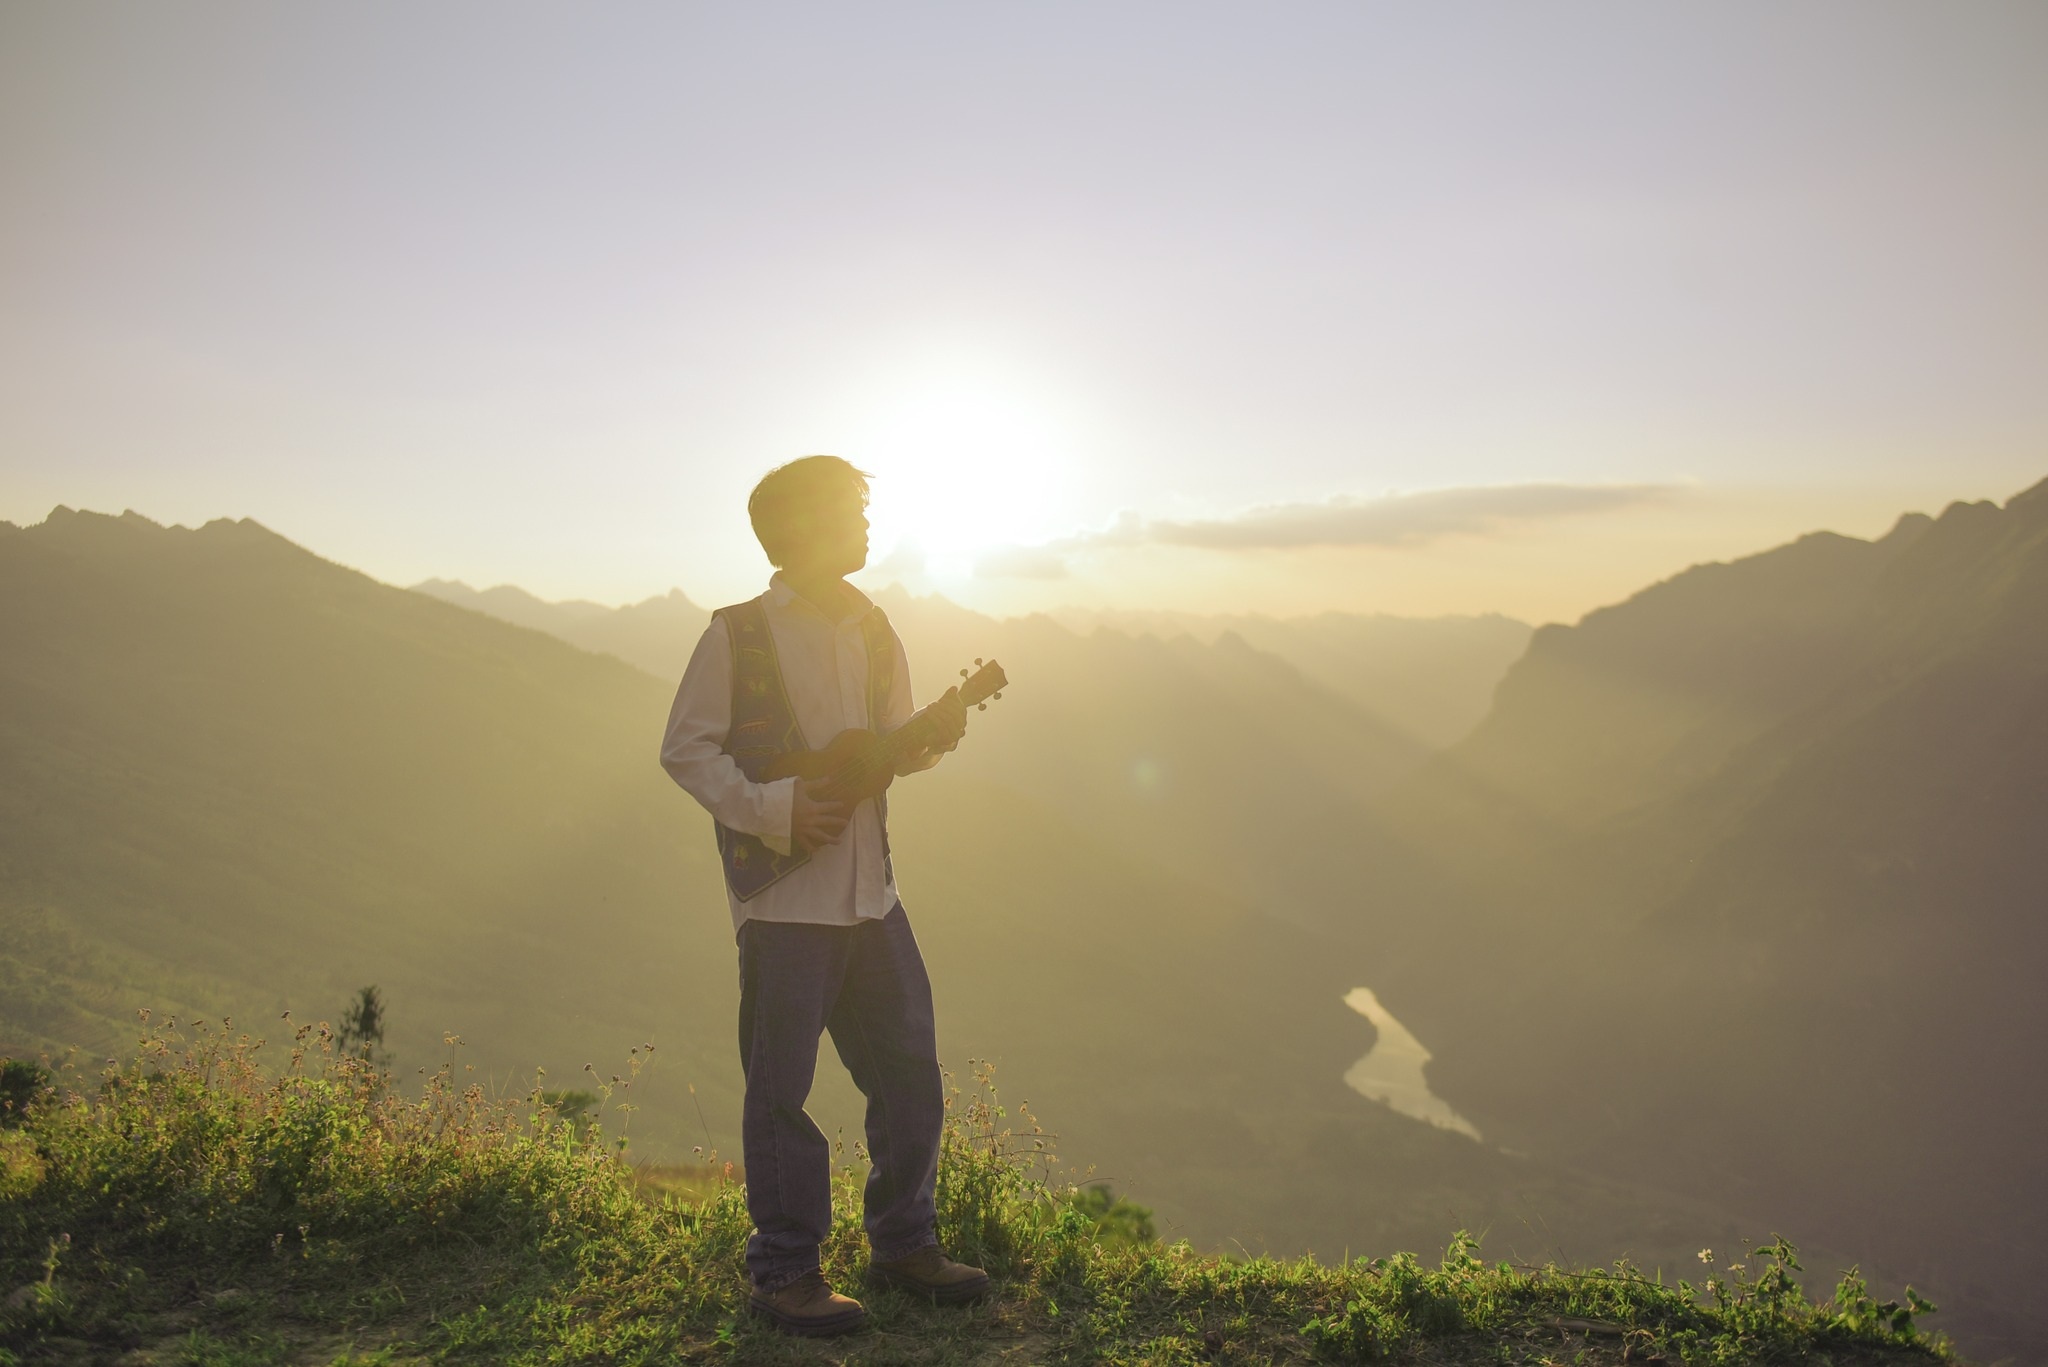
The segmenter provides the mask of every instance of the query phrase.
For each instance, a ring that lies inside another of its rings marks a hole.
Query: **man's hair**
[[[759,481],[749,498],[748,510],[752,527],[771,564],[784,569],[790,548],[810,530],[813,513],[821,504],[850,486],[858,492],[863,506],[867,505],[871,475],[838,456],[810,455],[774,468]]]

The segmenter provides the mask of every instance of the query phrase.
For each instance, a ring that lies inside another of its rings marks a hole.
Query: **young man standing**
[[[896,890],[882,796],[847,805],[821,780],[756,781],[779,754],[822,747],[847,728],[895,731],[913,716],[904,650],[882,611],[844,579],[867,563],[867,476],[839,457],[811,456],[770,471],[748,500],[751,525],[777,572],[763,596],[719,611],[697,646],[676,696],[662,748],[662,767],[714,817],[739,949],[741,984],[739,1038],[745,1081],[742,1139],[752,1231],[746,1253],[754,1310],[795,1334],[831,1335],[859,1328],[866,1316],[858,1301],[833,1292],[820,1273],[819,1246],[831,1227],[829,1144],[803,1108],[813,1081],[821,1032],[827,1032],[867,1103],[865,1127],[871,1167],[863,1199],[873,1279],[949,1304],[974,1300],[989,1287],[986,1273],[946,1258],[936,1243],[934,1190],[943,1101],[929,979]],[[932,744],[897,765],[898,775],[930,767],[964,735],[967,715],[955,689],[925,711]]]

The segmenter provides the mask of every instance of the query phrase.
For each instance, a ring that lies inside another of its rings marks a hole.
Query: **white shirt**
[[[789,852],[795,777],[757,784],[749,780],[723,748],[731,725],[732,645],[726,622],[715,617],[692,654],[673,704],[661,752],[662,767],[718,821],[733,830],[758,837],[779,854]],[[763,601],[786,692],[806,745],[818,750],[847,728],[869,728],[867,649],[861,623],[874,606],[865,596],[849,588],[850,614],[835,622],[777,575]],[[735,930],[747,919],[846,925],[887,915],[897,902],[897,886],[885,868],[882,820],[874,798],[860,802],[839,842],[814,849],[808,862],[742,903],[727,890]],[[913,713],[906,656],[892,629],[896,658],[893,683],[874,726],[883,734],[900,727]]]

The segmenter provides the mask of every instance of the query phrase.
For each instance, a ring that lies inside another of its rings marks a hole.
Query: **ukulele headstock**
[[[960,672],[963,682],[958,689],[963,703],[985,710],[989,699],[1000,699],[1000,690],[1007,686],[1007,679],[999,663],[993,660],[984,661],[978,658],[974,662],[979,668],[971,675],[964,667]]]

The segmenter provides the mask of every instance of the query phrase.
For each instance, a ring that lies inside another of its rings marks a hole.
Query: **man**
[[[715,819],[741,961],[740,1046],[746,1086],[742,1130],[748,1205],[755,1226],[746,1251],[754,1310],[789,1332],[817,1336],[848,1332],[866,1321],[863,1307],[823,1282],[818,1250],[831,1225],[829,1143],[803,1109],[814,1078],[820,1033],[827,1030],[867,1104],[865,1128],[871,1165],[863,1200],[873,1279],[946,1303],[965,1303],[987,1291],[988,1275],[945,1257],[936,1243],[934,1189],[943,1104],[929,979],[895,886],[883,797],[846,804],[821,780],[756,781],[778,754],[823,747],[846,728],[895,731],[913,716],[905,655],[883,612],[844,579],[867,563],[867,475],[838,457],[811,456],[777,468],[761,480],[748,502],[753,528],[776,572],[765,594],[715,614],[683,675],[662,748],[662,765]],[[967,713],[955,689],[926,712],[931,744],[898,764],[898,775],[930,768],[964,736]]]

